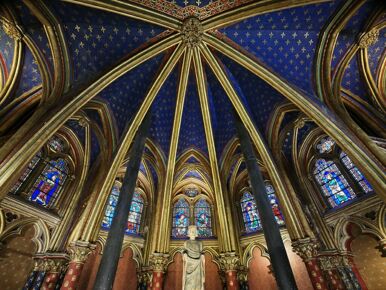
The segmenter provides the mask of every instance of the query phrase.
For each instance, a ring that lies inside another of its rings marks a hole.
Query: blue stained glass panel
[[[245,229],[247,233],[255,232],[261,229],[262,228],[255,200],[253,196],[250,192],[244,192],[241,199],[241,208],[244,221]]]
[[[334,145],[335,145],[335,141],[330,137],[325,137],[327,138],[323,138],[316,146],[319,151],[319,153],[326,153],[331,152]]]
[[[188,202],[183,198],[180,198],[175,204],[173,210],[173,221],[172,236],[176,238],[183,238],[187,237],[188,233],[189,219],[190,215],[190,211]]]
[[[373,190],[372,186],[370,184],[360,171],[354,164],[344,151],[340,153],[340,158],[342,162],[349,171],[350,173],[353,177],[358,183],[362,189],[364,193],[372,192]]]
[[[203,198],[202,198],[196,202],[194,212],[195,210],[195,224],[197,228],[198,237],[211,237],[212,235],[211,214],[211,208],[208,202]]]
[[[285,223],[284,218],[280,210],[277,198],[275,194],[275,191],[272,185],[270,184],[266,184],[266,191],[272,208],[273,214],[274,212],[275,219],[278,225],[284,225]]]
[[[68,171],[68,166],[65,160],[60,158],[60,159],[54,161],[50,161],[46,166],[40,176],[35,183],[30,192],[30,200],[46,207],[47,207],[57,198],[58,194],[62,187],[67,177]]]
[[[30,162],[27,167],[19,178],[18,180],[11,189],[10,192],[14,194],[16,194],[19,189],[23,183],[24,183],[41,159],[42,155],[42,151],[40,150],[33,158]]]
[[[322,190],[328,201],[333,208],[342,204],[356,197],[355,193],[349,185],[346,179],[341,173],[337,167],[334,162],[322,159],[318,159],[315,164],[314,175],[315,179],[319,184]]]

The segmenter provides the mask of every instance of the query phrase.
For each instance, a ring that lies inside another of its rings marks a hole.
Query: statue
[[[186,241],[184,245],[185,250],[183,256],[183,290],[204,290],[205,274],[205,258],[202,251],[202,242],[195,240],[197,236],[197,226],[189,226],[188,233],[190,240]]]

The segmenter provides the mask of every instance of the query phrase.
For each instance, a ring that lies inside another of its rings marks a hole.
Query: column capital
[[[88,242],[78,240],[69,244],[68,250],[70,257],[70,262],[83,263],[85,262],[87,258],[90,254],[96,247],[96,245]]]
[[[143,268],[139,271],[137,273],[138,284],[140,284],[140,283],[148,285],[152,280],[152,270],[149,266],[148,268]]]
[[[386,238],[384,239],[383,239],[379,241],[379,246],[381,247],[379,247],[381,252],[383,256],[386,256]]]
[[[330,270],[347,267],[351,267],[352,265],[350,258],[350,256],[348,253],[344,253],[324,251],[319,253],[318,257],[320,264],[322,270]]]
[[[235,252],[227,252],[225,253],[221,253],[219,259],[221,267],[221,270],[225,272],[230,271],[235,271],[238,269],[240,261],[239,257],[237,256]]]
[[[160,253],[153,253],[150,257],[150,263],[151,267],[154,272],[162,272],[162,273],[166,271],[166,267],[169,257],[169,255],[168,254]]]
[[[295,252],[305,261],[307,261],[316,257],[318,253],[319,245],[319,243],[315,240],[310,238],[306,238],[304,239],[300,239],[293,242],[292,241],[292,246]]]

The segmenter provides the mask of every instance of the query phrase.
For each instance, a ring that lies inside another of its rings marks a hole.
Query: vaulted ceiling
[[[235,111],[220,76],[213,65],[217,63],[236,93],[241,104],[256,129],[267,142],[268,128],[276,108],[288,100],[265,79],[258,77],[235,57],[216,47],[216,42],[221,43],[243,55],[247,55],[251,61],[267,69],[309,99],[318,101],[315,85],[315,75],[317,68],[315,62],[321,35],[331,19],[343,5],[345,1],[288,1],[174,0],[152,1],[148,0],[116,1],[68,0],[44,2],[51,18],[60,27],[69,63],[67,94],[82,90],[123,61],[180,32],[183,22],[192,16],[199,20],[203,30],[199,40],[180,54],[176,63],[161,81],[161,85],[150,105],[152,120],[149,137],[158,147],[166,161],[170,154],[173,131],[179,126],[178,145],[175,153],[177,158],[190,149],[197,150],[209,159],[213,144],[218,163],[223,157],[226,146],[236,135],[234,124]],[[180,44],[179,37],[166,48],[149,57],[139,65],[117,78],[97,94],[94,99],[107,105],[110,115],[113,134],[117,140],[123,137],[129,125],[136,117],[138,111],[151,94],[151,89],[165,67],[169,65]],[[56,72],[51,46],[44,26],[28,1],[18,1],[12,7],[18,24],[28,36],[29,45],[24,45],[17,90],[1,104],[0,110],[43,83],[43,69],[53,80]],[[377,9],[378,1],[365,1],[338,35],[331,63],[331,72],[333,76],[342,60],[361,32],[366,31],[369,16]],[[346,93],[358,96],[369,103],[370,95],[361,76],[357,57],[353,57],[344,72],[342,87]],[[385,57],[385,28],[381,29],[378,42],[368,48],[370,70],[375,80],[380,76],[379,68]],[[0,29],[0,38],[3,84],[12,66],[15,42]],[[181,122],[174,123],[184,65],[184,60],[189,50],[197,52],[189,59],[186,95],[182,108]],[[100,115],[91,110],[85,110],[88,117],[103,127]],[[101,151],[95,134],[92,141],[93,161]],[[280,124],[281,128],[298,116],[294,112],[285,116]],[[291,142],[287,139],[282,150],[290,152]],[[66,124],[81,136],[81,130],[71,123]],[[205,94],[200,96],[199,85],[201,81],[204,87]],[[384,16],[377,15],[377,21],[384,21]],[[207,101],[207,115],[203,105]],[[202,68],[197,67],[197,62],[201,62]]]

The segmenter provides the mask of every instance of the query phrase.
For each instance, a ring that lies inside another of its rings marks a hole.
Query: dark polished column
[[[283,290],[286,289],[297,289],[295,281],[283,242],[280,233],[279,228],[277,224],[267,195],[263,178],[258,165],[258,161],[253,148],[249,135],[244,125],[236,115],[235,121],[237,130],[239,137],[241,150],[245,160],[251,184],[252,190],[254,195],[261,220],[269,254],[274,273],[279,289]]]
[[[130,151],[129,160],[127,166],[125,175],[112,222],[105,245],[101,262],[97,275],[94,287],[94,290],[103,290],[112,289],[119,260],[128,218],[130,207],[134,192],[139,170],[147,133],[150,123],[151,118],[150,113],[148,113],[138,130]]]

